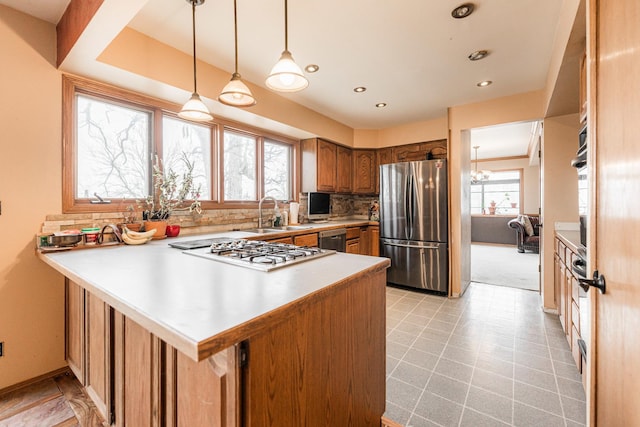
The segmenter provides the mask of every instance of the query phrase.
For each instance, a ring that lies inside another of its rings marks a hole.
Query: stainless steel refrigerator
[[[381,255],[391,259],[391,266],[387,271],[387,282],[394,284],[424,289],[441,293],[448,293],[448,190],[447,167],[446,160],[426,160],[383,165],[380,166],[380,219]]]

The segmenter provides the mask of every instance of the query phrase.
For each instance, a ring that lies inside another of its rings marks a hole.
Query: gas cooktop
[[[198,249],[183,251],[183,253],[221,262],[263,271],[269,271],[294,264],[311,260],[336,253],[336,251],[324,249],[320,249],[316,247],[298,246],[290,244],[238,239],[228,239],[223,241],[213,242],[210,247],[204,250]]]

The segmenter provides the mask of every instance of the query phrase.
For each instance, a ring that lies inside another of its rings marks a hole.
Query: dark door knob
[[[586,293],[590,287],[594,287],[598,288],[604,295],[606,287],[605,279],[604,275],[600,275],[596,269],[593,274],[593,278],[592,280],[580,278],[578,280],[580,285]]]

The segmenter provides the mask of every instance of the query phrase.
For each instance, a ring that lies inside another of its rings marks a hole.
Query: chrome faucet
[[[259,202],[259,211],[258,224],[258,228],[262,228],[263,226],[262,222],[263,218],[262,211],[262,202],[268,199],[273,201],[274,203],[274,209],[278,207],[278,205],[276,199],[270,196],[264,196]]]

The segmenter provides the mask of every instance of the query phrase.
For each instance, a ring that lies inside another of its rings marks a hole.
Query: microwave
[[[588,182],[588,165],[587,156],[588,152],[587,135],[587,126],[585,125],[580,131],[578,137],[579,147],[576,157],[572,160],[571,165],[577,169],[578,177],[578,209],[580,228],[580,242],[582,249],[586,251],[587,243],[587,228],[588,206],[588,195],[589,191]]]

